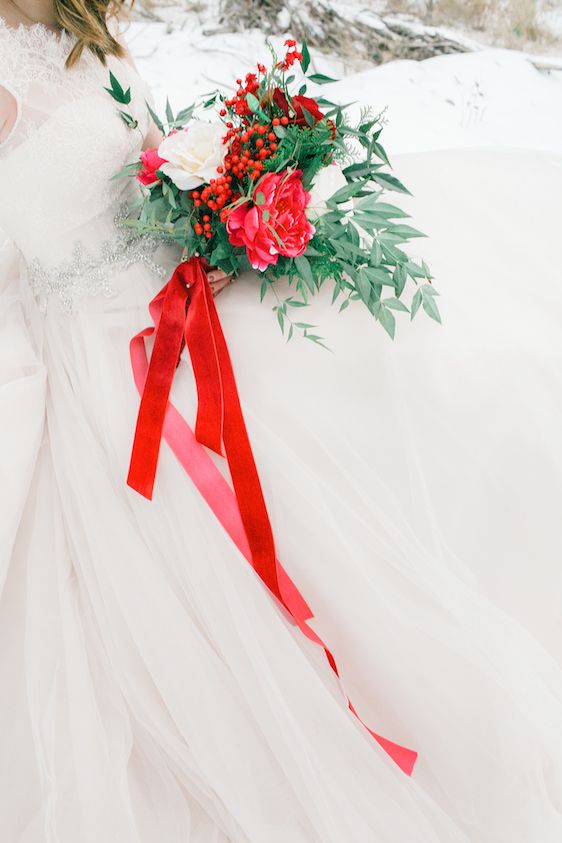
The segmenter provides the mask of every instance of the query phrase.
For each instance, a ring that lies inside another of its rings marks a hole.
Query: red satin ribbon
[[[323,648],[332,670],[339,677],[337,665],[332,654],[308,623],[313,616],[309,606],[276,557],[272,530],[242,412],[230,357],[202,260],[194,258],[177,266],[171,279],[150,303],[150,312],[155,325],[137,334],[131,341],[131,357],[136,385],[142,394],[127,483],[146,498],[152,498],[161,440],[165,438],[184,468],[219,520],[261,579],[307,638]],[[195,435],[168,398],[184,339],[191,357],[198,393],[198,407]],[[411,775],[418,754],[380,736],[363,724],[346,694],[346,702],[351,712],[404,772]],[[234,488],[234,493],[202,445],[221,455],[223,445]],[[150,363],[146,355],[145,338],[156,333]]]

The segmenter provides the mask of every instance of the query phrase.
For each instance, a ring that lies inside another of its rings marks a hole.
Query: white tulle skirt
[[[128,339],[148,322],[146,306],[155,291],[155,279],[141,266],[119,277],[116,297],[90,300],[71,317],[51,306],[43,319],[20,280],[4,293],[0,318],[2,524],[0,626],[0,833],[6,843],[455,843],[557,843],[562,837],[562,523],[562,396],[559,237],[562,158],[466,152],[402,158],[397,170],[418,197],[411,204],[416,223],[431,236],[422,248],[436,275],[444,326],[421,319],[400,326],[394,345],[358,305],[338,316],[327,290],[311,311],[332,353],[299,340],[285,344],[250,275],[223,292],[217,300],[281,559],[315,612],[314,625],[338,658],[344,683],[363,719],[376,731],[421,753],[412,779],[402,774],[348,712],[339,686],[320,652],[291,627],[164,444],[153,502],[141,498],[125,484],[138,402],[129,363]],[[195,412],[194,383],[187,358],[176,373],[173,401],[191,423]]]

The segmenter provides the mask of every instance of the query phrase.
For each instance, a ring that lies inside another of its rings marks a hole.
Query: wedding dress
[[[73,40],[39,27],[12,29],[0,22],[0,82],[18,102],[18,120],[0,150],[0,226],[7,235],[0,274],[0,837],[4,843],[470,843],[554,843],[562,838],[562,587],[560,503],[562,496],[559,233],[562,158],[466,151],[401,158],[398,170],[419,198],[411,203],[417,223],[432,236],[422,247],[438,278],[445,326],[418,319],[392,343],[357,305],[339,316],[321,294],[312,312],[334,353],[300,342],[285,343],[250,274],[217,298],[280,557],[315,613],[314,624],[336,654],[345,687],[363,720],[377,732],[420,752],[412,778],[403,774],[350,713],[322,652],[291,626],[164,444],[152,503],[138,496],[125,482],[139,400],[130,369],[128,340],[148,323],[147,305],[179,259],[175,250],[120,235],[113,221],[135,185],[110,177],[138,153],[147,125],[144,84],[127,62],[108,61],[122,83],[131,84],[138,131],[125,127],[104,89],[109,71],[88,54],[70,71],[62,66]],[[188,358],[175,374],[173,401],[191,423],[195,412],[195,390]]]

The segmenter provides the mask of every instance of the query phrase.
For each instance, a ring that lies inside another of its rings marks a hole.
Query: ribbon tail
[[[181,348],[185,321],[185,311],[188,292],[180,274],[177,270],[170,280],[152,303],[152,310],[159,314],[154,343],[141,399],[134,439],[127,482],[129,486],[148,499],[152,498],[164,422],[170,391]]]
[[[189,305],[184,330],[184,338],[190,354],[195,376],[198,399],[195,433],[198,440],[219,455],[223,455],[224,411],[224,400],[221,368],[214,335],[211,329],[207,291],[214,309],[214,302],[203,263],[200,259],[194,258],[179,266],[183,277],[190,290]]]
[[[201,438],[201,431],[207,434],[209,420],[214,421],[216,434],[220,417],[225,453],[242,519],[251,551],[253,567],[272,593],[283,603],[283,599],[279,585],[273,534],[238,395],[232,364],[206,274],[198,264],[195,270],[201,274],[198,282],[193,286],[185,333],[186,343],[190,353],[197,383],[209,377],[216,379],[214,388],[205,386],[206,396],[211,406],[199,405],[196,438],[204,444],[208,443],[208,438]]]

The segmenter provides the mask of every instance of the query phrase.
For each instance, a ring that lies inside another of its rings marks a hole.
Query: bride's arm
[[[160,131],[151,119],[149,128],[146,134],[143,146],[143,150],[157,148],[164,137]]]
[[[151,117],[149,128],[145,136],[143,146],[143,150],[152,149],[159,146],[163,136]],[[118,36],[118,40],[124,52],[124,60],[131,65],[137,74],[141,76],[129,49],[122,36]]]
[[[17,117],[17,103],[15,97],[4,87],[0,85],[0,143],[6,140],[10,134],[15,124]]]

